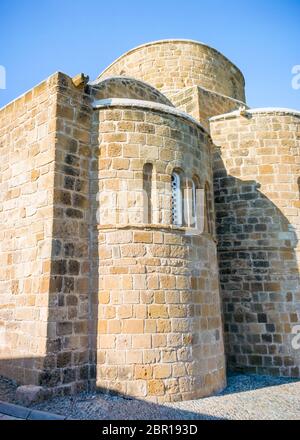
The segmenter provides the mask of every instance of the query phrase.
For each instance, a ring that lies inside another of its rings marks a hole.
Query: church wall
[[[93,192],[100,192],[100,205],[104,204],[93,235],[93,277],[98,280],[94,309],[98,306],[96,345],[97,386],[106,391],[146,398],[156,402],[184,400],[208,395],[224,387],[225,383],[224,357],[219,292],[219,281],[214,236],[207,233],[192,235],[185,228],[171,226],[171,174],[174,168],[181,168],[189,178],[196,173],[204,185],[205,181],[211,182],[211,145],[207,134],[195,124],[171,114],[144,108],[119,107],[101,108],[95,113],[95,124],[99,124],[99,138],[94,140]],[[139,193],[143,187],[143,167],[145,163],[153,164],[153,221],[145,224]],[[105,212],[105,203],[111,191],[122,201],[129,195],[128,205],[117,204],[120,208],[116,218],[113,211]]]
[[[83,86],[75,87],[70,77],[59,72],[56,91],[57,97],[55,145],[55,175],[53,185],[53,223],[48,314],[47,352],[43,372],[40,376],[39,384],[55,392],[67,394],[87,389],[94,376],[93,361],[90,357],[90,329],[91,325],[90,314],[90,273],[89,230],[91,221],[89,196],[90,190],[89,182],[92,130],[91,132],[93,110],[88,89]]]
[[[193,86],[193,87],[185,89],[177,93],[172,96],[172,101],[174,105],[192,116],[198,121],[209,131],[210,127],[209,119],[213,116],[220,115],[237,109],[242,106],[246,105],[242,102],[234,99],[202,88],[198,86]]]
[[[0,112],[0,149],[1,153],[0,170],[0,339],[0,374],[23,383],[37,384],[47,347],[49,284],[51,265],[53,203],[53,186],[55,166],[55,131],[56,97],[55,90],[57,75],[54,75],[5,107]]]
[[[300,353],[293,345],[295,326],[300,325],[300,254],[299,249],[300,134],[299,113],[280,109],[238,110],[245,102],[244,79],[239,69],[217,51],[203,44],[185,40],[167,40],[140,46],[123,55],[104,71],[97,80],[87,85],[80,75],[75,80],[58,72],[2,109],[0,117],[0,374],[24,384],[40,385],[51,394],[68,394],[93,388],[151,400],[158,403],[200,398],[221,390],[226,384],[223,328],[225,324],[225,352],[229,367],[240,371],[300,377]],[[199,188],[208,191],[204,214],[205,230],[200,232],[172,224],[172,174],[174,170],[190,181],[196,175]],[[145,214],[145,187],[150,195],[149,212]]]
[[[149,83],[172,99],[173,94],[184,88],[197,85],[218,93],[243,101],[245,101],[244,87],[244,79],[242,73],[226,58],[216,50],[203,44],[187,40],[165,40],[143,45],[128,52],[123,55],[110,65],[98,78],[104,78],[117,75],[127,75],[144,81]]]
[[[239,116],[235,113],[213,118],[211,122],[211,134],[216,147],[214,169],[215,196],[219,262],[225,325],[226,345],[229,366],[244,371],[258,373],[300,377],[300,354],[292,342],[295,336],[293,329],[300,321],[299,237],[300,233],[299,189],[300,153],[300,115],[287,111],[258,109],[250,111],[243,116]]]

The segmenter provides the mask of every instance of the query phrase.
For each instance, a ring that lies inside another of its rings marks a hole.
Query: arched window
[[[198,176],[193,176],[192,180],[191,197],[192,201],[191,208],[191,215],[190,226],[196,228],[200,227],[199,226],[200,220],[199,215],[200,217],[201,212],[199,211],[201,207],[200,205],[201,201],[199,198],[199,194],[197,194],[200,188],[200,184]]]
[[[190,227],[195,227],[196,223],[196,186],[195,181],[187,178],[185,178],[184,187],[184,210],[183,215],[184,213],[184,225]]]
[[[183,213],[183,225],[192,228],[198,228],[200,223],[199,221],[201,212],[200,210],[201,206],[198,204],[202,202],[201,197],[202,194],[197,193],[200,188],[199,178],[197,176],[193,176],[193,179],[185,178],[182,186],[183,190],[183,208],[184,206]]]
[[[180,172],[178,171],[173,171],[171,178],[172,201],[172,224],[179,226],[182,226],[183,222],[183,205],[182,182],[182,177]]]
[[[152,223],[152,181],[153,165],[149,163],[146,163],[143,168],[143,195],[144,201],[143,205],[144,211],[144,223]]]

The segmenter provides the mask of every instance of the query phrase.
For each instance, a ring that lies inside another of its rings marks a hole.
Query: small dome
[[[113,98],[123,98],[141,100],[154,102],[174,107],[167,97],[150,85],[140,80],[128,77],[120,76],[114,76],[103,79],[99,79],[91,83],[90,86],[92,86],[94,98],[98,100]]]
[[[198,86],[217,93],[245,102],[245,93],[244,89],[245,83],[243,75],[239,69],[229,60],[225,56],[215,49],[205,44],[191,40],[162,40],[144,44],[128,51],[116,60],[102,72],[98,78],[102,78],[118,75],[127,75],[149,83],[171,99],[174,94],[187,87]]]

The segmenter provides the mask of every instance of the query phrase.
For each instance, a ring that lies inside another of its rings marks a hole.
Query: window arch
[[[143,208],[144,217],[143,219],[144,223],[152,223],[153,221],[152,197],[152,183],[153,165],[150,163],[146,163],[143,168],[143,199],[144,197]]]
[[[179,226],[183,226],[183,194],[182,190],[183,184],[182,173],[178,170],[174,170],[171,177],[171,188],[172,194],[171,192],[172,204],[172,224]]]
[[[194,228],[196,227],[197,223],[196,200],[197,195],[196,193],[198,186],[197,180],[193,177],[192,179],[186,178],[184,184],[184,224],[189,227]]]
[[[187,178],[179,168],[173,171],[171,180],[172,196],[172,224],[179,226],[185,226],[203,231],[205,221],[204,216],[205,202],[204,191],[201,187],[199,176],[195,175],[191,178]]]
[[[191,209],[191,217],[190,226],[195,228],[199,228],[200,222],[200,217],[201,211],[200,213],[201,204],[201,200],[199,200],[199,192],[197,195],[197,193],[200,188],[200,181],[198,177],[199,176],[194,175],[191,182],[192,182],[192,187],[191,196],[192,200]]]

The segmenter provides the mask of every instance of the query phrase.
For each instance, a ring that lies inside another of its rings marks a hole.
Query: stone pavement
[[[25,419],[21,419],[14,417],[13,417],[0,413],[0,420],[23,420]]]
[[[68,417],[49,413],[51,412],[46,412],[28,408],[18,405],[8,403],[0,401],[0,420],[64,420]]]

